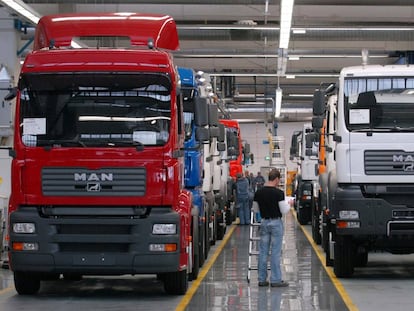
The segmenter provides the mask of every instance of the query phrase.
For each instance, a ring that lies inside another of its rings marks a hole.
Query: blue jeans
[[[283,231],[284,231],[282,219],[266,219],[262,218],[260,228],[259,256],[258,263],[258,282],[265,282],[267,279],[267,263],[269,255],[269,251],[271,250],[270,259],[270,266],[271,270],[270,283],[278,283],[282,281],[280,262],[281,252],[283,237]]]
[[[242,225],[246,225],[250,224],[250,210],[249,199],[247,198],[245,199],[239,199],[238,202],[239,212],[240,224]]]

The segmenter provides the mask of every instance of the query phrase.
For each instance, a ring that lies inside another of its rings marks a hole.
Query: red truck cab
[[[69,278],[90,275],[157,274],[168,293],[181,294],[186,292],[194,260],[192,242],[192,194],[184,189],[183,145],[184,141],[183,114],[178,75],[169,50],[178,49],[178,36],[174,20],[168,16],[133,13],[123,14],[116,13],[86,14],[51,15],[41,18],[36,30],[33,52],[28,54],[22,67],[17,90],[12,169],[12,191],[9,206],[9,262],[14,274],[15,287],[19,294],[35,294],[39,289],[41,280],[61,276]],[[125,48],[113,48],[113,44],[124,40],[129,46]],[[97,41],[93,47],[89,44],[92,39]],[[72,48],[75,43],[82,48]],[[109,42],[110,47],[103,46]]]

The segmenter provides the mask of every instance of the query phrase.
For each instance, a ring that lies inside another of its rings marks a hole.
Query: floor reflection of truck
[[[174,20],[170,16],[114,13],[92,14],[49,15],[42,18],[37,26],[34,43],[34,51],[28,54],[22,67],[18,86],[7,99],[17,95],[12,168],[12,188],[9,208],[10,266],[13,271],[16,290],[20,294],[33,294],[38,291],[42,280],[60,278],[75,279],[89,275],[155,274],[163,281],[166,292],[174,294],[184,294],[188,288],[188,276],[196,277],[198,264],[194,262],[197,237],[193,230],[198,211],[193,207],[191,193],[184,188],[184,125],[182,99],[178,76],[169,51],[178,49],[178,36]],[[123,41],[134,48],[116,48],[112,46]],[[69,48],[75,42],[84,48]]]

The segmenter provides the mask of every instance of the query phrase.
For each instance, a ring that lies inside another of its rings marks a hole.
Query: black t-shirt
[[[279,209],[279,204],[278,206],[279,201],[284,201],[285,197],[283,191],[275,187],[271,186],[265,186],[255,192],[254,201],[258,202],[260,213],[262,218],[272,218],[283,217]]]

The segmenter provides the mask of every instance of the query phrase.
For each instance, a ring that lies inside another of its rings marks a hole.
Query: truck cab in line
[[[414,116],[414,71],[413,65],[365,65],[361,66],[343,68],[340,74],[337,91],[336,116],[333,127],[327,126],[327,137],[332,137],[335,146],[333,150],[335,164],[331,167],[327,166],[326,202],[329,215],[326,223],[328,240],[327,257],[333,265],[336,277],[351,277],[354,271],[354,267],[367,265],[369,252],[377,250],[389,252],[393,254],[406,254],[414,252],[414,222],[412,216],[414,212],[413,178],[414,172],[413,168],[414,130],[412,123]],[[316,119],[325,120],[327,107],[323,89],[314,102],[314,114]],[[323,121],[317,121],[318,125],[322,125]]]
[[[198,209],[194,206],[192,193],[184,187],[184,143],[185,139],[183,105],[178,73],[170,51],[179,48],[177,29],[173,19],[166,15],[131,13],[81,13],[43,16],[37,25],[33,51],[26,56],[17,85],[8,98],[16,97],[14,140],[12,151],[12,186],[9,204],[9,262],[14,274],[15,287],[19,294],[34,294],[39,290],[41,281],[53,278],[79,279],[84,275],[154,274],[164,282],[165,292],[172,294],[183,294],[187,291],[189,278],[197,277],[199,264],[197,260],[198,238],[194,223],[198,224]]]
[[[313,135],[312,123],[305,123],[301,131],[294,132],[291,139],[290,158],[293,161],[297,163],[297,173],[295,179],[295,207],[299,223],[303,225],[309,223],[312,219],[312,215],[315,203],[315,191],[318,187],[317,182],[318,177],[317,172],[318,157],[317,156],[318,144],[312,141],[312,143],[308,146],[307,142],[309,142],[309,136]]]

